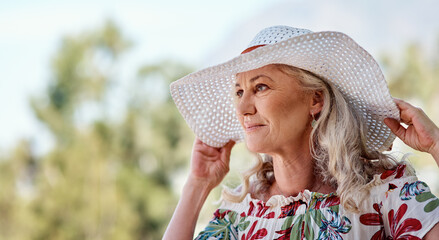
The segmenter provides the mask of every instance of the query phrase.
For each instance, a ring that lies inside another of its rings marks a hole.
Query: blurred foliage
[[[110,91],[115,82],[114,78],[123,55],[129,50],[132,45],[113,22],[109,21],[100,29],[73,36],[64,37],[51,65],[52,75],[45,93],[41,96],[32,98],[30,103],[35,115],[54,137],[55,145],[52,150],[43,156],[36,156],[32,151],[32,144],[28,139],[18,143],[8,156],[0,160],[0,239],[160,239],[176,205],[177,198],[173,191],[173,174],[187,165],[193,137],[171,100],[167,91],[170,82],[183,76],[192,71],[188,66],[168,61],[140,67],[126,94],[128,98],[124,105],[127,112],[121,112],[117,120],[111,119],[107,114],[109,106],[106,99],[111,98]],[[102,114],[86,124],[79,124],[76,116],[81,108],[91,104],[98,105]],[[148,90],[157,85],[165,95],[161,99],[148,97]]]
[[[177,201],[175,190],[181,188],[181,179],[186,173],[193,135],[178,112],[168,92],[169,83],[193,71],[190,67],[173,61],[164,61],[139,67],[135,78],[126,90],[127,99],[121,99],[124,110],[116,120],[107,115],[111,107],[108,103],[112,87],[118,87],[115,77],[124,55],[131,49],[132,43],[124,37],[118,26],[109,20],[102,28],[77,35],[64,37],[51,63],[52,76],[44,93],[31,99],[30,104],[37,118],[49,131],[55,140],[54,148],[41,157],[34,154],[31,140],[22,140],[4,156],[0,157],[0,239],[42,239],[160,239],[170,219]],[[433,103],[439,102],[439,54],[433,54],[431,59],[425,55],[425,51],[415,44],[407,48],[403,58],[385,57],[383,63],[388,76],[392,95],[403,98],[418,98],[433,119],[439,119],[439,113]],[[244,170],[248,167],[251,156],[245,153],[245,147],[240,145],[233,149],[231,165],[232,173],[227,177],[225,182],[235,186],[239,181],[237,169]],[[91,104],[99,107],[98,116],[85,124],[78,123],[77,116],[83,107]],[[200,219],[202,227],[207,222],[216,206],[205,203]],[[207,201],[214,201],[220,195],[217,188]]]
[[[402,54],[402,58],[397,58],[388,55],[383,58],[384,66],[388,73],[389,79],[389,87],[392,94],[398,97],[406,99],[414,99],[420,102],[425,110],[434,114],[431,116],[437,120],[439,116],[439,112],[434,112],[438,107],[433,105],[439,101],[439,48],[434,49],[430,54],[418,44],[412,43],[405,50]]]

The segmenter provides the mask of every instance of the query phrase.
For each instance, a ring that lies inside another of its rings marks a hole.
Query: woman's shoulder
[[[389,211],[395,208],[395,206],[407,206],[413,209],[424,209],[425,212],[439,211],[439,201],[436,196],[432,193],[427,183],[419,180],[415,173],[414,169],[409,164],[402,164],[393,169],[384,171],[380,174],[375,175],[373,179],[366,187],[369,193],[369,197],[363,202],[369,207],[377,208],[374,205],[384,206],[384,208],[388,208]]]
[[[412,166],[408,164],[401,164],[394,167],[395,168],[380,171],[380,173],[374,175],[371,181],[366,185],[366,189],[377,189],[387,185],[388,184],[401,182],[406,181],[415,181],[418,179],[414,170]]]
[[[389,193],[400,189],[409,184],[420,184],[420,181],[418,179],[412,166],[408,164],[401,164],[392,169],[384,170],[378,174],[374,175],[373,179],[365,186],[365,190],[369,191],[371,197],[387,197]]]
[[[385,232],[389,233],[393,236],[395,229],[404,227],[400,233],[403,234],[405,230],[414,236],[422,237],[436,224],[439,218],[439,200],[431,191],[426,183],[418,179],[412,167],[407,164],[402,164],[393,169],[384,171],[381,174],[375,175],[373,180],[368,185],[369,189],[369,197],[363,201],[363,211],[358,218],[362,226],[366,228],[370,228],[370,226],[383,225]]]

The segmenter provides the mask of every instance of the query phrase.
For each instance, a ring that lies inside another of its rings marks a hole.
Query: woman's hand
[[[204,143],[200,140],[196,138],[193,146],[191,164],[190,180],[199,181],[208,184],[209,188],[211,189],[217,186],[223,179],[229,170],[229,166],[230,156],[231,150],[235,144],[235,142],[231,140],[224,146],[220,148],[215,148],[208,145]]]
[[[182,192],[182,194],[176,209],[164,235],[162,239],[193,239],[194,231],[199,213],[208,195],[212,189],[220,183],[229,170],[230,153],[235,143],[234,141],[229,141],[223,148],[216,148],[206,145],[197,138],[196,138],[192,151],[191,168],[191,172]]]
[[[393,99],[400,110],[400,117],[402,122],[408,125],[407,129],[402,126],[397,120],[389,118],[384,119],[385,124],[390,128],[392,132],[406,144],[412,148],[419,151],[427,152],[433,155],[439,166],[439,129],[427,116],[421,108],[417,108],[402,100],[398,99]]]

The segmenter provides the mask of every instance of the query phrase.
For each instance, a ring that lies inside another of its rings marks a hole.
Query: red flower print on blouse
[[[364,214],[360,216],[360,222],[365,225],[372,226],[380,226],[380,230],[379,230],[372,236],[371,240],[376,240],[385,239],[385,236],[384,225],[381,211],[382,203],[379,204],[375,203],[373,205],[374,210],[378,213],[370,213]]]
[[[294,225],[294,224],[292,225],[288,228],[284,230],[281,230],[275,231],[276,233],[281,235],[280,237],[275,239],[276,240],[290,240],[291,235],[291,231]]]
[[[273,211],[268,213],[266,213],[269,208],[269,206],[267,206],[262,201],[258,201],[260,202],[257,202],[257,209],[252,201],[249,204],[250,206],[247,212],[247,214],[244,212],[240,213],[241,217],[251,216],[267,218],[268,219],[274,218],[275,217],[275,213]]]
[[[295,213],[299,207],[303,204],[305,204],[303,201],[299,200],[300,201],[295,201],[290,203],[290,204],[281,207],[281,213],[279,217],[280,220],[280,218],[284,218],[286,217],[295,215]]]
[[[230,211],[231,213],[231,210],[227,210],[221,213],[220,209],[217,209],[214,213],[214,218],[221,219],[223,219],[227,213],[228,214]]]
[[[387,239],[416,240],[422,240],[415,236],[406,233],[417,231],[422,228],[422,224],[418,219],[410,218],[405,219],[401,224],[400,222],[407,210],[407,204],[402,204],[398,210],[395,215],[393,209],[388,213],[388,217],[390,226],[390,235]]]
[[[316,202],[316,206],[313,208],[318,209],[334,206],[340,204],[340,198],[337,196],[331,196],[327,198],[320,199]]]
[[[393,192],[394,190],[398,188],[397,186],[391,183],[389,183],[388,189],[385,193],[386,198],[388,197],[389,193]]]
[[[258,230],[253,234],[254,231],[257,223],[259,221],[255,221],[252,225],[247,234],[242,235],[241,240],[254,240],[261,239],[267,235],[268,231],[264,228]]]
[[[383,180],[395,174],[396,173],[395,179],[401,178],[403,175],[405,171],[406,165],[399,165],[396,169],[390,170],[388,170],[382,173],[380,178]]]

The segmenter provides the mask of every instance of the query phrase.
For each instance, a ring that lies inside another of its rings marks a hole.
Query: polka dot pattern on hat
[[[258,33],[248,46],[248,48],[255,46],[261,45],[274,44],[287,39],[298,36],[303,35],[301,34],[311,33],[311,31],[306,29],[294,28],[289,27],[285,26],[273,26],[275,27],[267,28]]]

